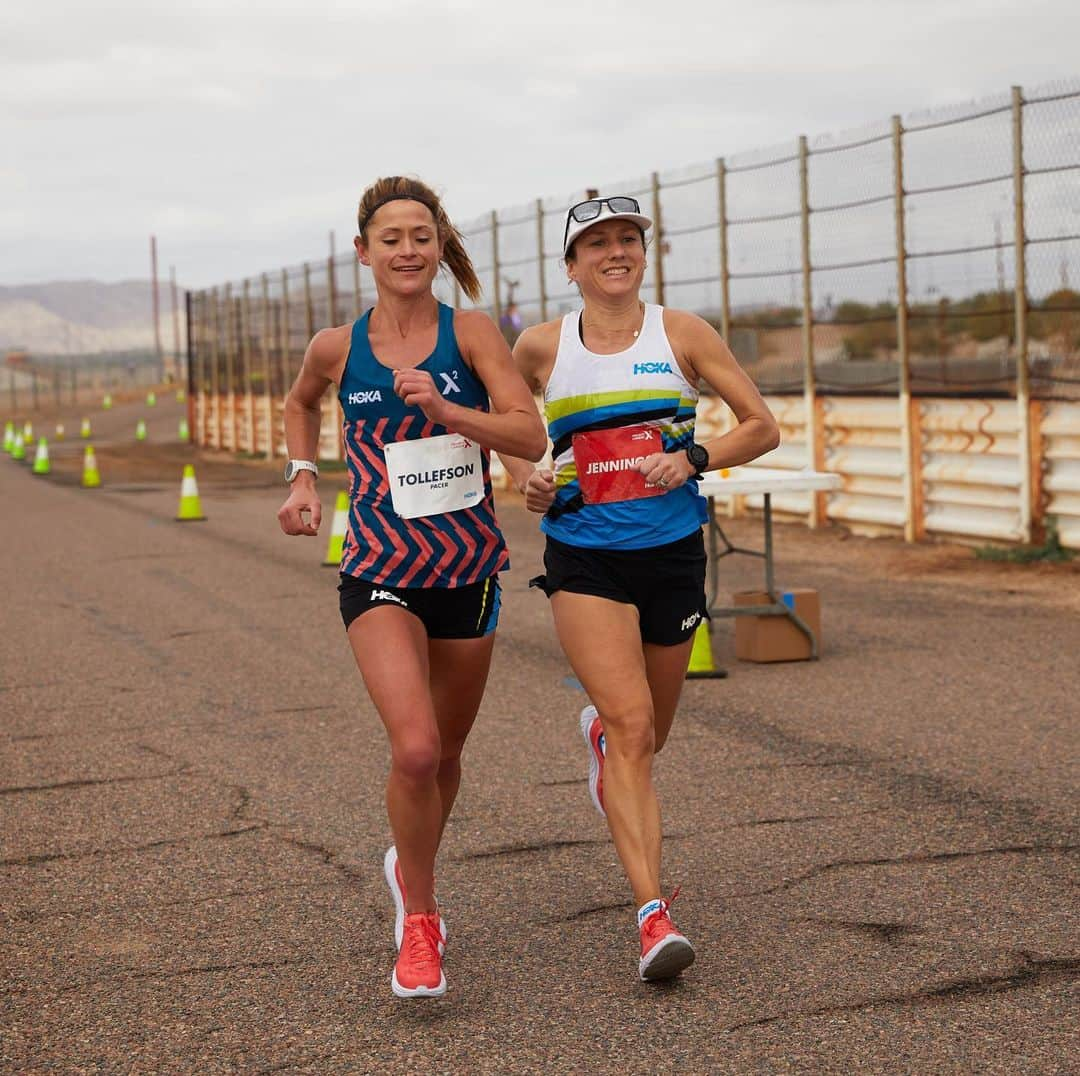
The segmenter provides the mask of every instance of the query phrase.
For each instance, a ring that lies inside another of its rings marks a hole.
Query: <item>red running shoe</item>
[[[402,942],[406,903],[405,888],[395,846],[391,845],[384,855],[384,876],[395,903],[395,947],[400,950]],[[447,934],[446,925],[440,914],[439,919],[441,935],[440,954],[444,951]]]
[[[669,906],[679,893],[677,888],[670,900],[658,899],[647,903],[638,913],[641,947],[641,955],[639,963],[639,975],[642,981],[656,981],[675,977],[694,962],[695,952],[690,942],[674,925],[669,914]]]
[[[402,942],[392,977],[392,988],[395,995],[402,998],[419,997],[439,997],[447,991],[447,985],[441,964],[442,933],[438,913],[418,913],[405,915]]]
[[[606,744],[602,724],[595,706],[589,704],[581,711],[580,718],[581,731],[589,747],[590,761],[588,783],[590,795],[597,810],[601,815],[606,815],[603,804],[603,768],[605,757]]]

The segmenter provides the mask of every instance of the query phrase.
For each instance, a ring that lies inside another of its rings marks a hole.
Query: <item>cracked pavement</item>
[[[503,615],[488,692],[464,759],[464,782],[438,864],[438,887],[449,929],[447,997],[435,1003],[400,1002],[390,995],[393,907],[383,883],[385,741],[349,654],[336,609],[336,574],[320,567],[326,545],[282,537],[274,517],[284,492],[277,469],[171,445],[153,433],[147,446],[101,443],[102,491],[78,489],[78,444],[54,453],[48,480],[0,458],[0,487],[11,510],[0,521],[2,604],[0,627],[0,1006],[0,1070],[7,1072],[681,1072],[1075,1072],[1078,1053],[1077,783],[1080,574],[1075,565],[1022,567],[980,563],[959,547],[927,547],[777,526],[779,580],[822,592],[824,660],[761,667],[734,661],[730,622],[717,625],[715,652],[729,679],[688,683],[672,736],[656,763],[665,824],[665,885],[682,887],[675,918],[698,947],[698,962],[680,982],[653,987],[637,982],[633,910],[604,827],[588,800],[577,714],[585,699],[568,678],[543,599],[525,588],[542,546],[534,522],[513,496],[498,501],[515,568],[504,577]],[[182,462],[195,458],[207,524],[174,524]],[[757,568],[730,558],[721,567],[724,591],[755,584]],[[727,530],[740,544],[758,544],[759,524],[736,519]],[[121,431],[131,416],[121,406],[94,426]],[[327,519],[341,475],[320,482]]]

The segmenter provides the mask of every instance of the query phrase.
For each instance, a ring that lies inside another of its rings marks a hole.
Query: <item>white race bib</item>
[[[399,517],[406,519],[451,512],[474,506],[482,501],[484,492],[481,452],[478,444],[457,433],[389,443],[383,447],[394,510]]]

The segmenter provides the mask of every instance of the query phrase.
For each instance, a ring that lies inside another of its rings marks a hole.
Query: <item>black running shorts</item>
[[[611,550],[572,546],[547,536],[544,556],[545,574],[531,581],[549,596],[559,590],[596,596],[636,606],[639,614],[641,635],[644,642],[667,646],[681,644],[692,636],[698,623],[708,615],[704,589],[706,564],[703,533],[699,530],[682,539],[665,545],[636,550]]]
[[[497,575],[476,583],[458,587],[405,588],[389,586],[342,574],[338,585],[340,610],[346,630],[358,616],[379,606],[392,605],[402,608],[420,618],[430,639],[465,639],[482,637],[495,631],[499,617],[501,590]]]

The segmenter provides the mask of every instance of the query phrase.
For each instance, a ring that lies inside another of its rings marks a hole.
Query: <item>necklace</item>
[[[605,332],[625,332],[631,330],[622,328],[608,328],[600,326],[595,323],[585,323],[582,318],[582,328],[598,329]],[[644,304],[639,302],[639,308],[641,315],[641,323],[637,329],[632,330],[632,336],[636,339],[639,335],[644,323]]]

